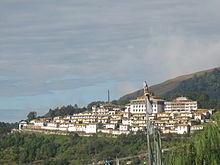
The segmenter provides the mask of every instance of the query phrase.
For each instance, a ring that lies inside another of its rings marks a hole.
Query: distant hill
[[[204,108],[216,108],[220,109],[220,68],[215,68],[213,69],[207,70],[187,75],[180,76],[173,79],[168,80],[160,84],[155,85],[150,87],[150,91],[155,95],[168,100],[178,96],[184,95],[194,100],[198,100],[199,107]],[[76,105],[73,106],[71,105],[60,107],[54,109],[50,109],[49,112],[44,115],[44,117],[48,117],[61,116],[70,115],[86,111],[90,111],[93,105],[100,105],[106,102],[100,101],[89,103],[86,109],[86,107],[81,108]],[[115,100],[111,102],[114,104],[118,104],[123,105],[127,104],[131,100],[143,95],[143,90],[141,89],[134,92],[121,97],[118,101]]]
[[[149,88],[152,93],[154,93],[154,95],[162,97],[168,99],[181,95],[185,95],[194,99],[198,99],[199,96],[204,97],[203,100],[212,99],[210,100],[215,101],[215,104],[219,104],[218,101],[220,98],[220,68],[216,68],[212,69],[198,72],[192,74],[180,76],[173,79],[168,80],[162,83],[152,86]],[[121,97],[118,101],[119,103],[124,104],[128,103],[130,99],[131,100],[143,95],[143,89],[139,90]]]

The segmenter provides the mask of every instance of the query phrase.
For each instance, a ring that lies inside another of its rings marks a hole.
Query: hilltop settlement
[[[99,133],[114,135],[119,135],[124,134],[135,133],[138,131],[146,131],[147,125],[146,113],[147,111],[147,105],[146,107],[144,96],[143,96],[131,101],[126,106],[116,105],[109,103],[103,104],[98,106],[96,105],[92,106],[92,111],[86,111],[78,114],[68,115],[63,117],[59,116],[53,117],[37,118],[30,121],[21,121],[19,124],[19,131],[24,131],[39,132],[51,134],[69,134],[73,132],[83,136],[88,136]],[[167,101],[151,96],[150,99],[152,106],[152,113],[148,117],[151,123],[156,127],[163,133],[169,133],[184,134],[192,132],[203,129],[203,124],[208,122],[214,110],[212,109],[198,109],[197,101],[191,100],[186,97],[178,97],[171,101]]]

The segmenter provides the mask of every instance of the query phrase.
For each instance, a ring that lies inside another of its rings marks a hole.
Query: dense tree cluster
[[[180,142],[172,148],[166,159],[165,163],[169,165],[183,164],[200,165],[219,165],[220,163],[220,156],[219,158],[220,152],[220,111],[213,116],[213,122],[206,125],[204,130],[193,135],[193,137],[184,141]]]
[[[44,115],[46,116],[44,117],[50,117],[61,116],[72,115],[78,113],[83,112],[87,110],[88,109],[84,107],[82,108],[78,107],[76,103],[74,106],[70,105],[59,107],[58,107],[54,109],[50,109],[48,113]]]
[[[115,159],[117,155],[117,157],[124,157],[130,155],[136,155],[140,153],[146,152],[146,135],[142,133],[138,133],[138,135],[122,135],[117,138],[105,137],[91,136],[93,137],[79,137],[76,133],[69,136],[53,135],[33,134],[17,133],[13,133],[8,135],[0,141],[0,164],[8,163],[9,164],[17,163],[24,164],[36,164],[38,163],[47,165],[58,164],[87,164],[101,160],[106,160]]]
[[[203,75],[199,76],[195,76],[192,78],[188,80],[182,82],[176,90],[177,91],[182,92],[187,91],[196,92],[200,92],[202,91],[208,95],[211,99],[216,98],[216,99],[220,99],[220,69],[216,69],[210,73],[206,73]]]
[[[30,112],[29,112],[27,116],[27,120],[30,121],[36,118],[37,116],[37,112],[33,111],[32,111]]]
[[[18,123],[8,123],[0,122],[0,138],[5,135],[11,132],[12,129],[17,128],[18,128]]]

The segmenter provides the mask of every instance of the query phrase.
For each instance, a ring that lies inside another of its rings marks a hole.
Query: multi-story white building
[[[146,106],[144,97],[140,97],[135,100],[132,100],[126,107],[125,112],[133,114],[144,113],[146,113]],[[160,113],[158,112],[163,112],[164,110],[164,100],[155,98],[151,98],[153,114]]]
[[[193,111],[197,110],[197,101],[193,101],[189,99],[186,97],[179,97],[171,101],[165,101],[164,104],[165,105],[164,109],[166,112],[169,111],[175,111],[179,112],[184,111],[186,112],[187,111],[189,112],[193,110]]]

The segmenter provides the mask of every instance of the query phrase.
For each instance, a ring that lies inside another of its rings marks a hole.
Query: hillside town
[[[65,116],[64,117],[58,116],[51,118],[37,118],[30,121],[21,121],[19,124],[19,131],[32,131],[41,132],[60,133],[67,134],[73,132],[78,133],[82,135],[88,135],[100,133],[114,135],[119,135],[124,134],[135,133],[139,131],[146,131],[147,125],[147,107],[144,96],[143,96],[131,101],[125,106],[111,104],[110,102],[102,105],[95,105],[92,107],[92,111],[88,111],[81,113]],[[151,123],[157,128],[164,134],[169,133],[184,134],[193,132],[199,130],[203,130],[203,124],[208,122],[214,110],[212,109],[198,109],[197,101],[191,100],[186,97],[178,97],[171,101],[164,100],[151,96],[150,100],[152,107],[152,113],[148,117]]]

